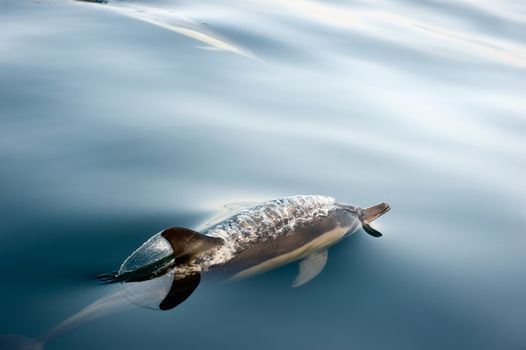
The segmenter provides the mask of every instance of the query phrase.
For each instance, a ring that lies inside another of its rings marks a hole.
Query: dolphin
[[[238,211],[227,217],[207,225],[199,232],[185,227],[170,227],[152,236],[127,258],[116,272],[98,276],[101,281],[108,283],[119,283],[120,289],[98,300],[34,339],[15,335],[0,336],[0,349],[39,350],[47,343],[86,323],[115,312],[123,311],[135,305],[156,310],[170,310],[186,300],[202,282],[214,283],[244,279],[297,261],[299,265],[298,273],[292,283],[292,287],[298,287],[312,280],[322,271],[327,261],[329,248],[360,229],[374,237],[382,237],[381,233],[371,227],[370,223],[391,209],[386,202],[365,209],[336,201],[333,197],[314,195],[300,195],[267,201]]]
[[[292,284],[293,288],[300,286],[315,278],[323,269],[326,263],[329,248],[360,228],[374,237],[380,237],[381,233],[371,227],[370,223],[391,209],[386,202],[364,209],[347,204],[338,203],[331,197],[312,195],[301,195],[268,201],[241,211],[231,217],[207,227],[201,232],[181,227],[168,228],[154,235],[124,261],[118,272],[99,276],[103,282],[120,282],[125,296],[137,305],[166,310],[171,309],[187,299],[202,281],[231,281],[250,277],[299,260],[299,272]],[[145,298],[144,292],[156,290],[152,298]]]

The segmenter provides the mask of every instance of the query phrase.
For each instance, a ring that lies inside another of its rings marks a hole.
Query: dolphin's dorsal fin
[[[173,282],[169,292],[163,300],[159,305],[159,309],[164,310],[169,310],[175,307],[184,301],[190,296],[200,283],[200,274],[198,272],[187,275],[178,278],[174,276]]]
[[[299,272],[292,284],[292,287],[298,287],[306,283],[311,280],[315,277],[322,271],[326,264],[328,256],[327,250],[315,253],[300,261],[299,266]]]
[[[203,252],[219,246],[224,243],[221,238],[213,237],[205,235],[187,228],[177,227],[172,227],[161,232],[161,236],[165,238],[170,244],[173,250],[173,256],[176,262],[186,261]],[[176,266],[171,287],[167,295],[159,305],[160,310],[168,310],[175,307],[187,299],[199,285],[201,277],[199,271],[192,270],[186,271],[181,274]]]
[[[161,234],[170,244],[174,252],[174,256],[176,259],[184,256],[191,257],[197,254],[221,245],[224,241],[220,238],[205,235],[187,228],[177,227],[172,227],[161,232]]]

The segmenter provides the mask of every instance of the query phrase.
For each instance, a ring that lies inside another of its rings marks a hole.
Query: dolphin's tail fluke
[[[44,343],[27,337],[11,334],[6,335],[0,335],[0,349],[5,350],[42,350],[44,346]]]

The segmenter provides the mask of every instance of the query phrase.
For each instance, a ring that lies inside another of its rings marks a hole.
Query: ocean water
[[[245,281],[198,289],[185,303],[167,313],[138,308],[93,322],[46,345],[46,349],[207,349],[526,349],[526,4],[522,1],[323,1],[319,0],[131,1],[97,5],[61,0],[1,0],[0,19],[0,332],[35,337],[115,288],[97,283],[95,275],[115,270],[133,250],[152,235],[169,226],[195,227],[223,211],[226,203],[264,200],[298,194],[322,194],[363,207],[386,201],[393,209],[373,225],[385,235],[380,240],[359,232],[330,249],[327,267],[317,278],[301,288],[289,288],[298,268],[294,264]]]

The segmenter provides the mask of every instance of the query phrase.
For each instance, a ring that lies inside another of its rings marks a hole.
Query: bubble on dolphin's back
[[[153,309],[158,309],[160,303],[168,293],[171,286],[175,269],[154,279],[137,282],[121,282],[121,288],[125,297],[133,303],[140,306]],[[150,238],[127,258],[120,267],[119,274],[132,272],[142,267],[152,264],[173,254],[173,250],[170,244],[158,233]]]
[[[150,238],[137,249],[124,261],[119,270],[119,274],[131,272],[145,266],[156,262],[173,254],[173,249],[167,240],[158,233]]]
[[[121,282],[121,288],[123,293],[126,298],[133,303],[139,306],[151,309],[159,309],[160,304],[168,294],[170,290],[173,281],[175,270],[150,280],[138,282]]]

